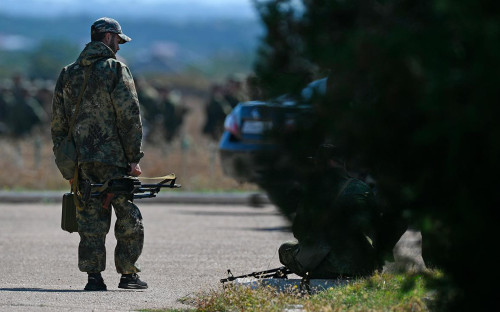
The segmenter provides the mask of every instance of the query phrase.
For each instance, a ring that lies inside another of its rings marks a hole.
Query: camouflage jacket
[[[54,93],[52,112],[51,130],[54,147],[67,137],[70,124],[85,76],[85,67],[91,66],[87,86],[80,104],[79,111],[72,133],[77,150],[79,163],[92,162],[99,162],[126,168],[129,163],[137,163],[143,155],[141,148],[142,140],[142,124],[140,116],[139,103],[133,79],[129,68],[124,64],[116,59],[115,55],[111,49],[101,42],[90,42],[81,53],[77,61],[63,68],[59,76]]]

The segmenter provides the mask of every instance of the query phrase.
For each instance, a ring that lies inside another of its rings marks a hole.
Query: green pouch
[[[70,233],[74,232],[78,232],[78,225],[76,219],[76,208],[75,204],[74,193],[67,193],[63,195],[62,206],[62,211],[61,228],[65,231]]]

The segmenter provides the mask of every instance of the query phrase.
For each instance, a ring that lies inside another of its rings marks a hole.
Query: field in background
[[[205,120],[204,112],[205,98],[199,95],[184,96],[184,104],[189,110],[182,127],[181,136],[168,144],[162,140],[158,140],[154,143],[145,142],[143,148],[146,156],[140,161],[144,176],[155,176],[174,173],[178,176],[177,183],[182,184],[182,191],[254,191],[258,188],[252,184],[240,184],[222,173],[217,147],[218,143],[213,141],[202,135],[201,130]],[[0,190],[57,190],[69,188],[68,183],[62,178],[55,165],[52,150],[49,125],[32,132],[32,136],[15,140],[11,138],[0,138]]]

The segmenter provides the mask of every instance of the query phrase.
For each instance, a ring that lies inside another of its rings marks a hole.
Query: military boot
[[[127,289],[147,289],[148,287],[147,283],[140,280],[138,275],[135,273],[131,274],[122,274],[118,288]]]
[[[107,287],[102,278],[101,273],[88,273],[88,282],[85,287],[84,290],[89,291],[106,291]]]

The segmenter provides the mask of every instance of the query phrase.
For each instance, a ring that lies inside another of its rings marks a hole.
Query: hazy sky
[[[95,16],[111,15],[116,16],[139,17],[158,17],[177,18],[194,17],[198,18],[209,17],[225,17],[242,18],[255,17],[256,14],[251,0],[123,0],[117,1],[105,0],[0,0],[0,13],[46,17],[51,17],[65,15],[85,14]]]

